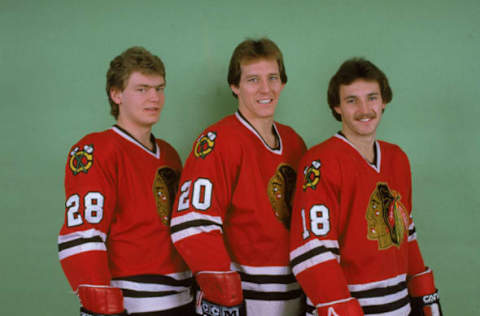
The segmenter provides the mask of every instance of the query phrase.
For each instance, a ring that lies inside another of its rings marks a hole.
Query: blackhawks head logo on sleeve
[[[204,159],[208,154],[213,151],[215,145],[216,133],[214,132],[209,132],[205,135],[200,136],[195,145],[194,149],[194,153],[195,157]]]
[[[78,146],[73,149],[70,153],[69,167],[75,176],[81,172],[87,173],[93,164],[93,153],[94,149],[93,145],[85,145],[82,149]]]
[[[296,179],[296,172],[292,167],[286,164],[280,164],[272,178],[269,181],[267,190],[268,196],[276,217],[284,224],[287,229],[290,225],[290,219],[292,208],[292,196],[294,191]]]
[[[304,168],[304,182],[302,186],[302,187],[304,191],[308,188],[316,189],[316,185],[317,185],[320,179],[320,170],[321,164],[320,160],[316,160],[312,162],[310,166]]]
[[[408,226],[409,220],[407,211],[401,201],[401,197],[399,193],[390,189],[386,183],[377,183],[376,189],[371,195],[366,215],[368,226],[368,239],[378,241],[378,247],[380,250],[389,248],[393,245],[399,247],[403,242],[408,231]]]
[[[179,179],[179,175],[172,169],[168,167],[160,167],[157,171],[155,177],[153,185],[153,191],[155,198],[158,213],[160,217],[163,224],[168,225],[170,218],[171,214],[171,210],[173,205],[177,187]]]

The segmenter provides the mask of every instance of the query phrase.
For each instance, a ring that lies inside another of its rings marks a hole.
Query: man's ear
[[[117,104],[121,104],[122,103],[122,99],[123,93],[120,89],[113,87],[110,90],[110,96],[113,101]]]
[[[234,85],[235,84],[231,84],[230,87],[233,93],[238,97],[239,93],[239,87]]]

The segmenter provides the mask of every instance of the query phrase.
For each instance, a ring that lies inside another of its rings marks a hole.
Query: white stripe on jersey
[[[90,230],[80,231],[64,235],[58,235],[58,246],[64,248],[58,251],[59,259],[62,260],[73,255],[89,251],[106,251],[106,247],[104,243],[106,240],[106,234],[98,230],[94,229],[88,229]],[[76,241],[77,239],[79,242],[66,247],[62,247],[62,245],[67,243]],[[95,237],[99,237],[102,241],[102,242],[87,240]],[[85,238],[84,242],[80,241]]]
[[[168,291],[172,291],[179,292],[188,290],[188,288],[184,286],[173,286],[164,284],[152,283],[141,283],[133,281],[123,280],[111,280],[111,285],[119,288],[137,291],[156,292]],[[189,270],[188,272],[168,274],[164,276],[170,277],[177,280],[184,280],[192,278],[192,274]]]
[[[266,266],[260,267],[241,265],[237,263],[232,262],[231,265],[231,269],[234,271],[243,272],[250,275],[290,275],[292,272],[290,267],[288,266]]]
[[[98,230],[94,229],[90,229],[83,231],[79,231],[64,235],[59,235],[58,238],[58,244],[59,244],[71,241],[76,239],[83,238],[90,238],[96,236],[100,236],[105,243],[106,239],[106,234]]]
[[[202,214],[196,212],[192,212],[185,215],[174,218],[171,221],[171,225],[172,231],[174,231],[171,235],[172,242],[175,243],[185,238],[198,234],[202,233],[206,233],[217,230],[223,233],[222,227],[223,223],[221,217],[217,216],[213,216]],[[184,224],[187,227],[178,231],[175,231],[175,226]],[[210,225],[206,224],[198,225],[198,221],[208,222],[213,223]]]
[[[411,222],[408,229],[409,229],[408,240],[410,242],[416,240],[416,233],[415,226],[413,220],[412,214],[410,214],[410,222]]]
[[[138,313],[158,311],[159,306],[161,306],[162,310],[166,310],[182,306],[190,303],[193,299],[189,291],[179,293],[166,296],[154,297],[124,297],[124,303],[125,307],[129,313]]]
[[[359,284],[349,284],[348,287],[351,293],[352,292],[366,291],[368,290],[381,288],[385,288],[397,285],[402,282],[406,281],[406,274],[401,274],[401,275],[380,281],[373,282],[369,283]]]
[[[243,281],[242,282],[242,289],[245,290],[249,290],[259,292],[288,292],[294,290],[300,289],[299,283],[281,284],[272,283],[268,284],[260,284]]]
[[[223,224],[222,218],[219,216],[214,216],[203,214],[196,212],[191,212],[185,215],[176,217],[171,220],[171,226],[175,226],[177,225],[195,221],[200,220],[204,220],[216,223],[217,224],[222,226]]]
[[[189,228],[183,230],[172,234],[171,237],[172,242],[175,243],[185,238],[190,237],[194,235],[202,233],[206,233],[217,230],[221,232],[222,232],[222,229],[216,225],[211,225],[209,226],[201,226],[197,227]]]
[[[276,266],[256,267],[237,264],[232,262],[231,265],[231,270],[247,274],[253,276],[257,275],[266,276],[264,275],[273,276],[290,276],[292,273],[290,266]],[[259,292],[287,292],[300,289],[299,285],[296,281],[292,283],[287,284],[277,283],[255,283],[246,281],[242,281],[242,290],[249,290]]]
[[[106,247],[105,244],[101,243],[85,243],[87,244],[80,245],[63,250],[59,252],[59,260],[62,260],[68,257],[81,253],[89,251],[106,251]]]
[[[338,250],[339,245],[337,240],[323,240],[313,239],[290,252],[290,260],[293,265],[293,273],[296,275],[307,269],[324,262],[331,260],[336,260],[340,263],[340,257],[333,252],[328,250]],[[308,257],[297,263],[295,259],[310,252],[310,250],[314,252]],[[319,250],[316,253],[315,250]]]

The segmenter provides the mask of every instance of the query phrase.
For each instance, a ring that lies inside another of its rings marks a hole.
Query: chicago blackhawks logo
[[[295,186],[296,178],[296,173],[293,168],[286,164],[280,164],[277,169],[273,177],[269,181],[267,189],[268,196],[276,217],[284,224],[287,229],[289,228],[292,208],[291,201]]]
[[[377,183],[376,189],[371,195],[366,215],[368,226],[368,231],[367,236],[369,240],[378,240],[378,247],[380,250],[389,248],[393,245],[399,248],[403,241],[408,231],[408,223],[409,223],[407,210],[401,202],[401,197],[399,193],[390,189],[386,183]]]
[[[316,160],[312,162],[310,166],[304,168],[304,183],[302,187],[304,191],[308,188],[311,188],[315,190],[318,183],[320,179],[320,172],[321,162],[318,160]]]
[[[160,217],[163,224],[168,225],[170,220],[171,212],[173,204],[179,179],[179,175],[175,171],[170,168],[166,167],[161,167],[157,170],[153,185],[153,191],[155,198],[158,213]]]
[[[204,159],[209,153],[213,151],[215,145],[216,133],[214,132],[209,132],[205,135],[202,135],[197,141],[194,148],[194,154],[197,158],[201,158]]]
[[[69,167],[75,176],[81,172],[87,173],[93,164],[93,153],[94,149],[93,145],[85,145],[82,150],[80,147],[75,147],[70,153]]]

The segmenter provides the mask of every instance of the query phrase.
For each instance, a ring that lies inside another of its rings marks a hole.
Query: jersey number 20
[[[187,181],[181,186],[178,207],[178,211],[182,211],[188,209],[190,205],[190,192],[192,190],[191,202],[193,207],[198,210],[205,211],[211,207],[211,201],[213,185],[209,179],[203,178],[197,178],[193,183],[193,189],[191,190],[192,184],[191,180]]]

